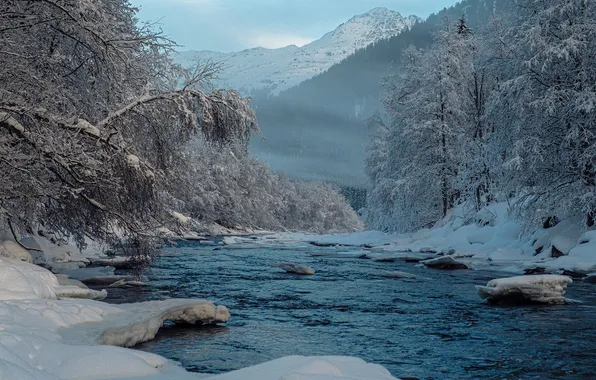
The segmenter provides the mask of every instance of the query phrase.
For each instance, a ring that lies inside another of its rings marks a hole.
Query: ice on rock
[[[386,369],[379,365],[367,363],[361,359],[346,357],[313,357],[292,356],[282,358],[265,363],[243,369],[211,377],[207,380],[246,380],[250,379],[261,380],[336,380],[340,379],[361,380],[397,380]]]
[[[507,302],[520,302],[554,304],[564,304],[567,302],[564,296],[568,285],[573,282],[570,277],[558,275],[530,275],[490,280],[486,286],[475,286],[480,297],[492,303]]]
[[[32,257],[29,252],[18,244],[12,241],[5,241],[0,244],[0,256],[5,257],[11,259],[18,260],[30,263],[34,262],[33,261]]]
[[[291,273],[303,275],[314,275],[315,273],[314,269],[308,266],[299,264],[291,263],[274,263],[271,265],[279,267],[288,273]]]
[[[223,306],[218,306],[207,300],[183,299],[170,299],[162,301],[153,301],[129,304],[121,304],[117,306],[118,312],[107,316],[102,320],[96,323],[83,325],[78,325],[62,331],[63,338],[73,342],[86,342],[90,344],[102,344],[115,346],[130,347],[153,339],[166,320],[179,324],[187,324],[206,325],[226,322],[231,318],[228,309]]]
[[[80,298],[96,300],[104,300],[107,296],[107,290],[96,291],[96,290],[82,288],[78,286],[74,285],[75,286],[61,286],[55,289],[56,297],[61,298]]]
[[[451,256],[444,256],[432,259],[423,261],[420,262],[428,267],[436,269],[450,270],[461,269],[468,269],[467,265],[455,259]]]
[[[142,287],[147,286],[147,284],[143,282],[139,281],[129,281],[122,279],[120,280],[115,282],[109,285],[108,287],[113,288],[123,288]]]

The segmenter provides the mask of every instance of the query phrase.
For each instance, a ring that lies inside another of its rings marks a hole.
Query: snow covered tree
[[[87,237],[123,248],[133,247],[134,253],[147,254],[154,250],[157,227],[171,224],[168,191],[180,180],[171,174],[183,158],[175,153],[178,146],[200,133],[213,142],[248,141],[248,135],[256,129],[255,117],[247,102],[232,91],[204,92],[198,89],[209,74],[209,68],[188,74],[171,64],[167,54],[174,44],[147,25],[138,28],[134,8],[125,0],[74,1],[54,0],[5,0],[0,5],[0,166],[0,223],[14,232],[38,233],[42,231],[73,239],[82,247]],[[181,80],[186,78],[184,88],[176,89]],[[133,244],[122,245],[123,239]]]
[[[468,42],[470,32],[462,18],[458,25],[446,20],[436,36],[434,44],[426,51],[410,48],[403,53],[404,66],[399,73],[386,79],[385,84],[387,95],[384,100],[385,109],[392,121],[387,133],[388,146],[371,146],[372,151],[380,149],[389,151],[383,170],[378,174],[379,163],[383,159],[376,153],[368,153],[368,173],[374,177],[376,186],[371,192],[370,202],[375,202],[375,197],[383,197],[382,203],[391,204],[388,219],[394,219],[391,229],[408,230],[430,225],[446,215],[459,199],[462,192],[458,179],[463,159],[460,148],[466,143],[468,127],[470,123],[470,111],[467,101],[467,77],[473,70],[469,56],[472,51]]]
[[[512,22],[506,34],[500,36],[499,43],[505,46],[503,55],[504,67],[501,72],[505,79],[491,105],[491,116],[497,124],[500,145],[513,144],[513,148],[507,153],[507,186],[523,196],[517,205],[518,214],[534,226],[548,217],[556,214],[559,218],[582,214],[590,216],[595,208],[594,194],[596,183],[595,157],[596,149],[596,18],[596,3],[584,0],[524,0],[519,2],[515,14],[510,16]]]

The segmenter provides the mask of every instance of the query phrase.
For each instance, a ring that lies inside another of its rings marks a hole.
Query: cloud
[[[249,34],[248,38],[244,39],[243,43],[248,47],[253,47],[258,46],[271,49],[285,47],[289,45],[303,46],[313,41],[313,38],[306,38],[298,35],[270,32],[258,32],[256,33]]]

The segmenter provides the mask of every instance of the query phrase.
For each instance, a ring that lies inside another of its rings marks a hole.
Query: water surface
[[[334,249],[313,247],[236,249],[232,247],[218,248],[191,243],[182,247],[166,249],[148,274],[152,286],[145,290],[111,293],[112,302],[135,301],[176,297],[210,299],[229,308],[233,319],[225,326],[194,328],[164,328],[155,340],[135,347],[179,361],[188,370],[207,373],[219,373],[238,369],[288,355],[350,355],[383,365],[395,376],[456,379],[490,378],[501,379],[587,378],[596,377],[596,304],[595,285],[576,282],[570,286],[568,297],[583,300],[582,304],[558,306],[495,307],[487,305],[477,296],[474,286],[505,275],[501,273],[470,271],[434,271],[405,262],[383,263],[360,259],[341,259],[330,257],[311,257],[309,253]],[[282,261],[309,265],[316,270],[316,276],[301,276],[284,273],[269,263]],[[381,272],[396,270],[417,274],[417,279],[395,279],[382,277]]]

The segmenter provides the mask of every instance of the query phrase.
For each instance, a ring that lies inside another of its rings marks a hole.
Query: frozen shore
[[[380,366],[366,363],[360,359],[341,357],[288,357],[241,370],[217,376],[195,374],[187,372],[177,364],[160,356],[139,351],[107,345],[129,346],[152,339],[165,321],[194,324],[208,324],[225,322],[231,317],[227,309],[204,300],[183,300],[175,299],[124,305],[111,305],[90,299],[104,293],[72,285],[66,286],[60,284],[57,277],[50,271],[25,261],[0,257],[0,380],[121,379],[127,378],[163,380],[169,379],[184,380],[203,378],[222,380],[312,379],[331,380],[346,378],[354,380],[381,380],[394,379],[387,370]]]
[[[585,229],[583,219],[563,220],[550,228],[539,228],[531,234],[523,233],[520,225],[508,216],[508,204],[503,203],[493,205],[475,213],[466,212],[462,207],[452,210],[451,214],[431,228],[423,229],[411,234],[390,234],[377,231],[366,231],[358,233],[331,235],[316,235],[300,233],[281,233],[258,236],[250,239],[239,237],[227,237],[228,247],[273,246],[294,247],[294,249],[319,247],[323,252],[316,252],[311,255],[369,258],[375,260],[388,260],[418,261],[437,259],[459,263],[461,268],[482,269],[518,274],[548,273],[569,275],[575,278],[585,278],[588,274],[596,272],[596,229]]]

